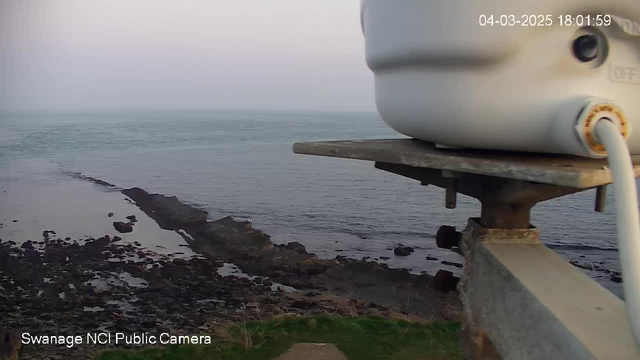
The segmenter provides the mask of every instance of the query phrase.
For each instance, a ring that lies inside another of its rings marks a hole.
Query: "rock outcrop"
[[[131,224],[122,222],[113,222],[113,226],[118,232],[123,233],[129,233],[133,231],[133,227]]]
[[[460,307],[456,294],[441,294],[431,287],[434,278],[426,274],[414,275],[403,269],[391,269],[386,265],[370,261],[357,260],[339,256],[334,259],[320,259],[296,241],[274,246],[269,235],[253,227],[251,221],[240,221],[229,216],[213,221],[207,221],[207,212],[184,203],[175,197],[169,197],[158,194],[150,194],[138,187],[121,191],[135,201],[136,205],[165,229],[186,232],[189,236],[180,233],[194,251],[207,257],[233,263],[250,275],[268,277],[267,283],[273,281],[305,291],[313,290],[333,295],[355,297],[364,301],[373,302],[397,311],[403,311],[430,318],[437,313],[439,317],[452,318],[450,310]],[[402,245],[393,252],[400,256],[410,255],[415,249]],[[405,308],[409,298],[412,305],[410,310]]]
[[[193,207],[183,203],[174,196],[167,196],[159,194],[150,194],[141,188],[136,187],[124,190],[121,192],[130,198],[144,211],[157,222],[162,228],[170,230],[183,229],[206,224],[208,212]]]

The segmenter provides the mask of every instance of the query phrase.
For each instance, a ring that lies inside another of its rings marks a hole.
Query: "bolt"
[[[445,205],[447,209],[455,209],[457,205],[457,191],[456,180],[454,179],[450,179],[448,184],[447,184],[445,196]]]
[[[455,209],[457,205],[457,178],[459,178],[459,173],[447,170],[442,170],[442,177],[448,180],[446,187],[445,200],[445,205],[447,209]]]

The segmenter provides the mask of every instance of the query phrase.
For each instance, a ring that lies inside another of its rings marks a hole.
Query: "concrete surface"
[[[465,273],[459,288],[465,309],[467,325],[479,327],[488,336],[503,359],[543,360],[586,359],[629,360],[640,359],[640,351],[636,348],[627,319],[624,304],[621,300],[538,241],[536,232],[531,229],[516,230],[486,229],[481,227],[475,219],[471,219],[463,234],[462,244],[465,255]]]
[[[385,163],[406,165],[423,168],[443,169],[460,172],[493,176],[583,189],[611,183],[611,173],[606,167],[606,160],[600,160],[561,155],[506,152],[479,150],[467,150],[438,149],[431,143],[410,139],[377,139],[375,140],[354,140],[296,143],[293,147],[294,153],[373,161]],[[633,156],[636,176],[640,176],[640,156]]]
[[[346,356],[336,348],[334,344],[314,343],[301,343],[295,344],[286,352],[275,360],[347,360]]]

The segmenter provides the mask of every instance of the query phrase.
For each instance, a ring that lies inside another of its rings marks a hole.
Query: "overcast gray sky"
[[[248,108],[374,111],[373,78],[364,61],[364,44],[359,21],[359,2],[355,0],[0,0],[0,110],[47,110],[157,108]]]

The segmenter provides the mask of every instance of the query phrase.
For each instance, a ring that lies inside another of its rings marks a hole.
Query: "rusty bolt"
[[[436,236],[436,243],[439,248],[451,249],[453,247],[459,247],[461,237],[461,233],[455,230],[455,227],[444,225],[438,229]]]
[[[453,275],[452,271],[443,270],[439,270],[434,277],[433,281],[433,285],[436,290],[443,293],[447,293],[456,290],[458,282],[459,282],[460,278]]]

